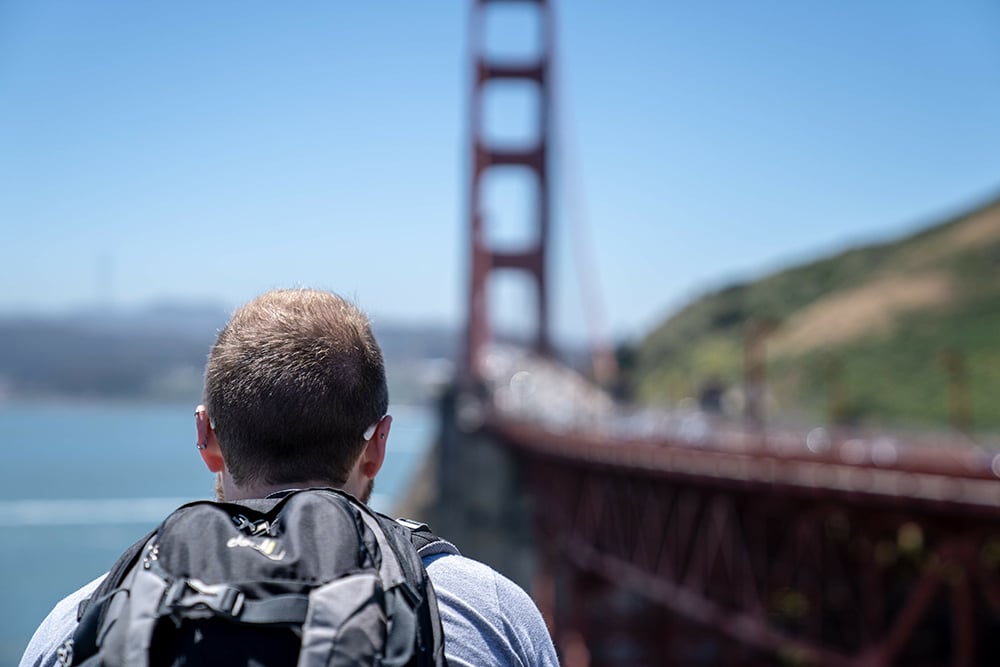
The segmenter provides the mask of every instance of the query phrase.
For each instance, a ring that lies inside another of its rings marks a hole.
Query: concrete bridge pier
[[[535,573],[534,520],[533,501],[522,479],[516,453],[481,427],[480,404],[450,388],[444,392],[439,405],[439,431],[432,463],[437,482],[434,495],[423,514],[436,533],[455,543],[463,554],[490,565],[531,592]]]

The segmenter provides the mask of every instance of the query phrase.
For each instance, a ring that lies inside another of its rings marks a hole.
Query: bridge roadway
[[[812,664],[843,665],[1000,664],[1000,462],[995,453],[967,443],[833,433],[821,429],[766,432],[711,420],[703,414],[620,414],[610,400],[567,369],[512,349],[496,347],[486,359],[493,405],[478,416],[482,429],[511,448],[535,499],[539,570],[536,596],[551,624],[567,665],[638,664]],[[624,613],[616,626],[611,612],[622,590],[669,611],[677,626],[663,620],[650,627]],[[686,624],[703,628],[693,635]]]
[[[866,502],[911,507],[927,504],[940,508],[944,503],[963,513],[981,512],[992,516],[1000,514],[1000,482],[995,471],[997,458],[974,447],[941,450],[880,439],[842,438],[823,453],[812,452],[806,445],[807,434],[767,434],[716,428],[696,444],[684,438],[670,435],[618,436],[609,431],[559,430],[499,413],[492,414],[487,427],[513,445],[532,454],[627,471],[642,471],[668,478],[684,478],[707,483],[784,489],[789,493],[805,493],[857,499],[863,495]],[[891,446],[893,459],[879,461],[878,452]]]

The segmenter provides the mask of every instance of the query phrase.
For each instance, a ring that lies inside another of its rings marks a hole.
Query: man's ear
[[[375,479],[384,462],[386,446],[393,418],[389,415],[385,415],[377,424],[373,436],[367,441],[361,456],[360,465],[360,471],[367,479]]]
[[[205,464],[210,471],[216,473],[221,472],[225,466],[221,451],[206,409],[203,405],[198,405],[195,411],[196,425],[196,446]]]

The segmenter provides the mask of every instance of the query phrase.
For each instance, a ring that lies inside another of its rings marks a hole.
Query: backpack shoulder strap
[[[157,533],[158,529],[154,529],[130,546],[126,550],[113,565],[106,576],[90,596],[81,601],[77,609],[77,619],[79,623],[91,605],[117,588],[128,571],[138,560],[140,555],[148,542]]]
[[[399,518],[395,521],[408,530],[411,542],[422,559],[439,554],[446,554],[461,555],[459,551],[455,545],[433,533],[427,524],[404,518]]]
[[[422,561],[423,553],[420,545],[426,541],[428,545],[434,542],[446,543],[433,535],[425,525],[420,533],[431,538],[418,543],[413,539],[415,522],[400,522],[385,515],[375,513],[378,520],[394,549],[400,556],[399,560],[409,582],[414,585],[419,598],[413,601],[418,609],[418,614],[421,619],[418,639],[420,650],[416,664],[440,667],[446,665],[443,631],[434,589]]]
[[[158,529],[152,531],[129,547],[117,560],[103,580],[90,596],[81,601],[77,609],[77,618],[78,624],[71,637],[60,650],[66,650],[74,666],[80,664],[88,658],[97,654],[97,638],[106,616],[108,604],[119,588],[128,571],[135,565],[148,543],[157,533]]]

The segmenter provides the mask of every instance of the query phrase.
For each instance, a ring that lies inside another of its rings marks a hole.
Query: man
[[[363,312],[334,293],[304,289],[269,291],[239,309],[219,335],[211,351],[205,373],[204,405],[195,409],[197,448],[207,468],[217,474],[217,494],[229,501],[262,497],[291,489],[334,486],[366,502],[384,460],[392,419],[387,412],[388,398],[382,354]],[[558,665],[554,649],[538,610],[524,591],[488,566],[449,552],[423,559],[437,597],[445,638],[445,651],[450,666]],[[21,661],[21,667],[47,667],[57,664],[57,649],[75,630],[77,606],[100,584],[97,579],[61,601],[37,629]]]

